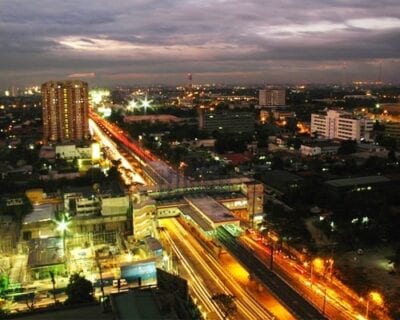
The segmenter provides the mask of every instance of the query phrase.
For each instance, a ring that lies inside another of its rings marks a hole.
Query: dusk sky
[[[52,79],[78,78],[89,81],[90,85],[145,84],[181,84],[186,82],[186,74],[191,71],[195,83],[215,82],[228,83],[338,82],[360,80],[379,80],[379,65],[382,65],[382,79],[386,82],[400,82],[400,0],[238,0],[92,0],[40,0],[36,1],[20,0],[0,0],[0,88],[37,84]]]

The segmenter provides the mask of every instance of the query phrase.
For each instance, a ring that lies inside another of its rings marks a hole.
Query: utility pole
[[[51,270],[49,272],[52,284],[53,289],[52,292],[55,305],[57,302],[56,298],[55,285],[56,281],[55,283],[55,277],[54,272],[55,271]]]
[[[327,288],[326,282],[325,281],[324,294],[323,303],[322,310],[322,314],[325,315],[326,302]]]
[[[254,226],[255,220],[254,222],[255,218],[255,195],[256,189],[255,191],[256,186],[255,183],[252,183],[253,190],[251,191],[253,191],[252,198],[252,228],[255,229],[255,224]]]
[[[269,245],[271,251],[270,258],[270,269],[272,272],[273,268],[273,260],[274,250],[273,245]]]
[[[100,280],[100,284],[102,295],[102,300],[104,301],[105,294],[104,293],[104,287],[102,274],[102,270],[101,263],[99,259],[99,255],[97,251],[96,250],[95,256],[96,254],[96,262],[99,270]]]

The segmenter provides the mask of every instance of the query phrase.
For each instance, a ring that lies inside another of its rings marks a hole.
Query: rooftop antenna
[[[342,64],[342,86],[345,86],[346,84],[347,76],[346,78],[347,67],[347,63],[344,61]]]
[[[190,73],[187,74],[188,80],[188,91],[191,91],[192,89],[193,84],[192,79],[192,74]]]

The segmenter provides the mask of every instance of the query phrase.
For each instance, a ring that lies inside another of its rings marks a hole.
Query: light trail
[[[90,117],[97,125],[101,125],[106,130],[118,141],[133,152],[136,156],[136,158],[142,165],[146,165],[146,161],[156,161],[159,159],[148,150],[144,150],[135,143],[127,135],[122,129],[117,126],[110,123],[102,118],[94,112],[90,110],[89,115]]]
[[[119,152],[117,147],[113,141],[107,136],[106,136],[98,126],[96,122],[95,122],[91,119],[89,119],[89,126],[91,131],[101,140],[102,144],[110,149],[113,154],[115,154],[116,158],[120,159],[121,161],[121,165],[126,169],[132,172],[133,172],[133,176],[131,180],[135,183],[146,184],[145,180],[136,172],[134,168],[128,160]]]
[[[285,273],[284,278],[285,280],[289,280],[296,285],[297,290],[300,290],[309,300],[318,305],[322,305],[324,298],[326,304],[325,311],[327,316],[333,319],[354,319],[360,315],[344,297],[326,284],[320,283],[317,279],[313,279],[312,283],[306,276],[307,272],[305,269],[304,273],[298,269],[296,263],[286,259],[283,259],[279,254],[274,254],[274,262],[275,266]],[[247,236],[241,236],[242,243],[244,243],[250,247],[264,264],[267,264],[260,255],[260,251],[270,256],[271,252],[265,247],[253,239]]]
[[[199,300],[206,309],[208,313],[214,312],[220,319],[224,319],[224,317],[218,306],[211,299],[212,294],[207,290],[203,282],[199,279],[195,272],[190,265],[188,261],[177,246],[169,235],[165,234],[167,240],[176,256],[178,257],[182,265],[185,269],[187,273],[190,277],[189,283],[192,290],[194,294]]]
[[[182,238],[190,241],[180,241],[187,249],[191,255],[203,268],[207,273],[210,279],[214,279],[214,281],[222,290],[224,292],[228,294],[232,294],[237,297],[236,302],[239,311],[244,317],[244,319],[275,319],[275,317],[266,310],[245,290],[234,280],[229,275],[220,263],[213,257],[207,254],[200,255],[199,252],[204,252],[204,248],[196,241],[194,246],[189,239],[194,241],[191,235],[177,222],[173,219],[173,225],[179,232]],[[227,284],[234,290],[229,289],[226,284]],[[207,261],[203,258],[207,256]],[[215,270],[219,273],[217,274],[214,270]],[[196,245],[199,248],[195,248]],[[210,267],[211,264],[213,268]]]

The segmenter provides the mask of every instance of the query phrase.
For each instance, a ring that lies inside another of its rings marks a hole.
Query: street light
[[[145,113],[146,113],[148,107],[149,108],[151,105],[152,100],[148,100],[147,94],[143,100],[141,100],[141,103]]]
[[[306,269],[309,265],[310,271],[310,286],[312,289],[313,281],[313,263],[311,260],[310,262],[306,261],[303,264],[303,265]]]
[[[324,267],[324,260],[320,258],[319,259],[318,257],[313,260],[312,261],[312,266],[317,273],[323,273]]]
[[[65,257],[66,248],[66,244],[65,240],[66,236],[66,232],[68,229],[69,223],[70,225],[69,217],[68,213],[65,213],[60,221],[56,221],[58,231],[62,232],[63,238],[63,254]]]
[[[333,264],[334,260],[332,258],[327,260],[318,257],[313,260],[312,260],[310,268],[310,275],[311,287],[312,285],[312,274],[313,270],[320,274],[322,273],[324,284],[324,292],[322,308],[322,314],[325,314],[326,305],[327,293],[327,282],[326,273],[328,268],[330,268],[331,276],[332,278],[332,272]]]
[[[333,274],[333,270],[334,260],[335,259],[331,258],[327,260],[326,261],[327,265],[328,264],[330,275],[330,280],[332,281]]]
[[[382,295],[378,292],[374,291],[370,291],[367,297],[366,308],[366,314],[365,318],[368,320],[369,314],[369,305],[370,301],[373,301],[376,305],[380,306],[384,303]]]

